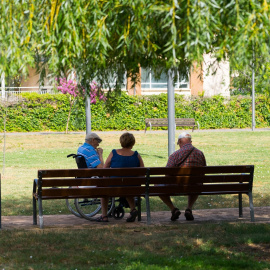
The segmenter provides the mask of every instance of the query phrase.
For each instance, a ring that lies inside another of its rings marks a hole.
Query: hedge
[[[4,131],[4,116],[6,110],[6,132],[12,132],[45,131],[65,131],[68,113],[70,105],[68,96],[61,94],[52,95],[48,94],[41,95],[36,93],[25,93],[22,100],[16,103],[8,104],[0,104],[1,108],[0,117],[0,132]],[[144,122],[145,118],[167,118],[167,94],[147,96],[132,96],[122,93],[122,96],[111,96],[106,103],[98,101],[96,104],[91,105],[92,130],[143,130],[145,126]],[[175,95],[175,113],[177,118],[193,118],[200,123],[201,129],[236,128],[244,128],[251,127],[252,110],[251,109],[251,97],[233,96],[229,99],[219,96],[215,96],[210,98],[196,97],[186,98],[180,95]],[[256,127],[270,127],[270,97],[262,94],[256,97]],[[86,129],[85,124],[85,113],[84,102],[81,98],[73,105],[69,127],[69,131],[81,131]]]

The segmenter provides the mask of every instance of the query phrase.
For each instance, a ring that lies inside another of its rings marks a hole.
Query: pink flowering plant
[[[67,123],[66,128],[66,134],[68,131],[68,127],[70,119],[71,113],[72,108],[76,101],[80,96],[85,97],[85,93],[89,93],[90,97],[90,103],[92,104],[96,104],[97,100],[97,98],[100,100],[106,101],[106,98],[101,90],[99,85],[94,81],[91,82],[88,88],[90,92],[87,92],[84,88],[77,84],[78,83],[74,80],[68,80],[65,78],[58,78],[56,79],[57,83],[57,89],[64,94],[65,94],[69,95],[70,107],[68,115]]]
[[[106,98],[100,89],[100,86],[96,83],[98,82],[92,81],[90,84],[90,100],[91,104],[96,104],[96,103],[98,97],[100,101],[101,100],[106,101]]]
[[[80,94],[77,83],[75,80],[67,80],[64,78],[59,78],[57,81],[58,84],[57,89],[63,93],[64,94],[68,94],[73,97],[75,98]]]

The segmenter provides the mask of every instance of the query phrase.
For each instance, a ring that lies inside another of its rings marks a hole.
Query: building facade
[[[204,58],[203,68],[201,69],[195,66],[191,69],[189,77],[187,80],[179,80],[178,77],[175,87],[175,93],[187,96],[195,96],[202,95],[206,96],[221,95],[226,97],[230,97],[230,77],[229,62],[225,61],[223,62],[215,63],[215,59],[209,55],[205,55]],[[167,78],[166,74],[161,74],[160,78],[156,79],[154,75],[149,69],[140,68],[139,81],[134,87],[130,79],[127,79],[125,87],[129,95],[146,95],[167,93]],[[53,87],[49,82],[45,80],[45,85],[40,88],[39,81],[39,76],[34,68],[29,68],[29,74],[27,78],[22,80],[21,86],[16,88],[16,91],[22,91],[50,92]],[[6,90],[11,91],[13,87],[9,87],[4,83],[2,75],[2,97],[3,95],[3,85]]]

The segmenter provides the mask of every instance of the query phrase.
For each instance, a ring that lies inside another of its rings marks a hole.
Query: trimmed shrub
[[[113,95],[107,100],[106,104],[102,101],[97,101],[97,103],[91,105],[91,125],[93,130],[143,130],[145,126],[145,118],[167,118],[167,94],[147,96],[130,96],[123,92],[121,96]],[[215,96],[210,98],[196,97],[186,98],[180,95],[175,95],[175,112],[176,118],[193,118],[200,123],[201,129],[232,128],[244,128],[251,127],[252,110],[251,105],[252,101],[250,97],[237,96],[233,96],[229,99],[219,96]],[[25,93],[22,100],[15,104],[7,104],[6,127],[6,131],[11,132],[46,131],[65,131],[66,124],[69,108],[69,100],[68,96],[61,94],[52,95],[48,94],[42,95],[35,93]],[[270,98],[265,95],[260,95],[256,97],[256,127],[270,127]],[[85,122],[85,104],[82,99],[78,99],[73,107],[69,127],[69,131],[81,131],[86,129]],[[5,111],[4,104],[1,104],[0,119],[4,118]],[[4,121],[0,121],[0,131],[3,132],[4,126]]]

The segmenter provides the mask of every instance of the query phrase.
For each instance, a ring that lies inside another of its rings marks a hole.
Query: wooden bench
[[[249,198],[251,221],[254,221],[254,211],[252,195],[252,190],[254,167],[253,165],[243,165],[239,166],[210,166],[204,167],[182,168],[148,167],[148,168],[94,169],[38,170],[38,179],[34,179],[33,190],[33,224],[37,225],[37,215],[36,200],[38,200],[40,228],[44,227],[42,201],[51,199],[84,198],[117,197],[133,196],[136,197],[145,197],[147,216],[147,224],[151,224],[149,197],[153,196],[168,195],[172,196],[199,195],[238,194],[239,206],[239,217],[243,216],[242,207],[242,194],[247,194]],[[89,178],[93,176],[98,176],[101,178]]]
[[[149,128],[150,126],[150,131],[152,128],[152,126],[159,127],[168,126],[168,119],[166,118],[148,118],[146,119],[145,120],[145,134],[148,126]],[[175,121],[175,127],[184,127],[188,126],[192,127],[192,132],[193,132],[195,127],[200,128],[200,126],[198,122],[196,124],[195,119],[191,118],[176,118]]]

